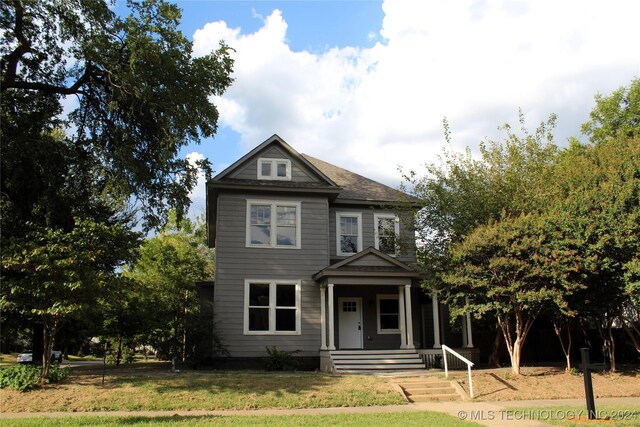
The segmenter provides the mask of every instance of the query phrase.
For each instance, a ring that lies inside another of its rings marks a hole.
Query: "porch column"
[[[469,348],[473,348],[472,331],[471,322],[471,318],[470,313],[466,313],[465,320],[465,327],[467,339],[466,340],[466,347]],[[469,299],[470,298],[466,297],[465,298],[466,305],[469,305]]]
[[[437,296],[434,292],[432,295],[432,305],[433,321],[434,343],[433,348],[441,348],[440,336],[439,313],[439,306]]]
[[[415,348],[413,337],[412,307],[411,290],[411,285],[404,285],[404,292],[405,296],[407,327],[407,348],[411,349]]]
[[[320,287],[321,299],[321,343],[320,350],[327,350],[326,341],[326,287],[322,286]]]
[[[407,349],[406,325],[405,310],[405,301],[404,297],[403,286],[399,286],[399,304],[400,334],[401,340],[400,349]]]
[[[336,350],[335,344],[334,329],[334,284],[328,284],[328,293],[329,315],[329,343],[328,350]]]

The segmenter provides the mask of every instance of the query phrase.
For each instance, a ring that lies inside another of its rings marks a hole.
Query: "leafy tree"
[[[520,360],[522,348],[533,323],[540,313],[551,309],[571,315],[567,302],[567,297],[583,286],[572,278],[579,269],[580,257],[573,242],[565,238],[566,233],[556,225],[556,221],[541,215],[531,214],[506,218],[478,227],[453,249],[450,270],[442,276],[447,287],[446,300],[451,306],[453,315],[470,312],[479,317],[489,314],[494,315],[503,334],[511,360],[512,372],[520,375]],[[470,304],[465,305],[465,298],[471,295],[473,299]]]
[[[169,207],[174,207],[181,216],[189,203],[188,195],[197,182],[197,168],[177,156],[181,147],[214,134],[217,126],[218,111],[210,99],[215,95],[221,95],[232,82],[230,75],[233,65],[228,46],[221,44],[219,50],[198,58],[192,57],[192,43],[178,30],[181,14],[177,6],[160,0],[128,1],[130,16],[118,17],[105,1],[61,0],[28,1],[14,0],[0,3],[0,56],[3,156],[6,142],[15,145],[28,154],[39,149],[29,142],[33,138],[39,139],[49,128],[65,124],[61,104],[65,97],[74,96],[79,104],[67,118],[71,128],[66,129],[70,139],[87,156],[94,157],[105,191],[122,199],[136,201],[149,228],[158,225]],[[30,201],[12,197],[19,191],[29,193],[31,180],[6,183],[18,187],[6,196],[22,210],[32,208]],[[209,171],[209,162],[203,161],[198,165]],[[18,167],[16,163],[7,162],[11,172]]]
[[[127,276],[141,287],[139,294],[147,300],[146,305],[153,308],[153,321],[148,339],[149,343],[160,350],[166,356],[173,354],[184,362],[189,356],[189,349],[198,337],[190,335],[193,320],[198,318],[199,304],[197,282],[214,280],[214,253],[205,245],[202,221],[194,223],[188,219],[177,220],[176,214],[171,214],[169,223],[157,235],[147,239],[139,250],[139,258],[126,272]]]

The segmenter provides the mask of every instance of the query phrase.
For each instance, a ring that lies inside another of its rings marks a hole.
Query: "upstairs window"
[[[246,245],[249,247],[266,247],[300,249],[300,203],[295,202],[262,201],[252,200],[247,201],[247,214]]]
[[[259,158],[258,161],[258,174],[257,178],[260,180],[291,180],[291,161],[287,159]]]
[[[392,214],[374,214],[375,238],[375,248],[388,255],[395,256],[396,252],[396,243],[399,232],[399,221],[398,217]]]
[[[336,212],[336,226],[337,256],[349,256],[357,253],[362,250],[362,217],[361,213]]]

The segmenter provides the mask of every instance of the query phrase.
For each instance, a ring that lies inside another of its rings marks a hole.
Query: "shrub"
[[[28,364],[17,364],[8,368],[0,370],[0,389],[7,388],[12,388],[21,392],[25,392],[40,386],[40,378],[42,371],[42,366],[37,364],[36,365]],[[62,381],[68,377],[70,371],[69,367],[61,367],[57,363],[50,366],[47,383],[56,383]]]
[[[298,362],[295,358],[294,355],[300,352],[300,350],[288,351],[282,351],[277,349],[276,346],[270,347],[267,346],[266,349],[267,353],[266,364],[266,369],[270,371],[274,371],[293,370],[297,367]]]

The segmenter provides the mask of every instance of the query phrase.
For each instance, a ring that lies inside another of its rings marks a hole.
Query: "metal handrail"
[[[473,398],[473,390],[471,372],[471,368],[475,364],[469,360],[458,353],[449,347],[443,344],[441,347],[443,352],[443,356],[445,369],[445,377],[448,378],[448,371],[447,352],[448,352],[455,356],[462,361],[467,364],[468,375],[469,383],[469,389],[470,397]]]

